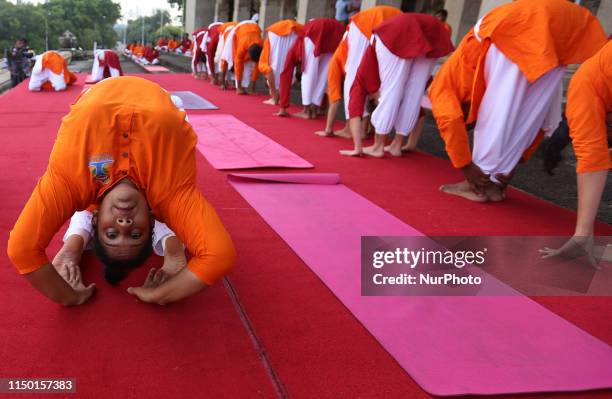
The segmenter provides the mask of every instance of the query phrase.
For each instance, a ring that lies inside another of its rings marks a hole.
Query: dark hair
[[[252,61],[257,62],[259,61],[262,50],[262,46],[258,44],[253,44],[248,48],[248,52],[249,56]]]
[[[444,9],[440,9],[436,11],[434,15],[438,15],[442,16],[445,20],[448,16],[448,14],[447,10]]]
[[[105,280],[112,285],[117,285],[120,281],[124,279],[131,270],[139,267],[145,262],[152,252],[153,232],[153,226],[152,224],[149,238],[137,255],[134,258],[126,260],[116,260],[111,258],[103,247],[98,235],[96,225],[93,229],[93,237],[94,251],[97,257],[105,267],[103,271]]]
[[[564,149],[571,141],[569,134],[569,128],[565,119],[564,119],[552,135],[546,142],[544,146],[544,169],[550,176],[554,175],[554,170],[562,159],[562,152]]]

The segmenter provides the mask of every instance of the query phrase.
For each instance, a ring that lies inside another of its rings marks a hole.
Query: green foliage
[[[5,0],[0,0],[0,48],[6,48],[11,46],[16,38],[23,37],[28,39],[31,47],[39,53],[45,50],[45,21],[48,26],[48,33],[49,49],[59,49],[59,37],[64,31],[69,30],[77,37],[76,45],[88,49],[93,48],[94,39],[100,45],[113,47],[117,39],[113,26],[121,15],[119,5],[110,0],[49,0],[44,4],[33,5],[29,3],[23,3],[13,4]]]
[[[170,16],[167,11],[157,10],[152,16],[139,17],[139,18],[133,20],[129,20],[127,26],[126,39],[127,43],[134,41],[134,40],[140,43],[143,35],[143,21],[144,23],[144,43],[151,42],[155,43],[162,34],[169,36],[175,35],[180,36],[183,30],[179,27],[168,25],[167,24],[170,20]],[[164,26],[161,26],[162,20],[162,14],[163,12],[163,18]]]
[[[165,36],[169,38],[175,37],[179,40],[181,39],[184,31],[182,27],[178,26],[165,25],[164,27],[161,27],[157,29],[154,33],[154,38],[158,38],[162,36]]]

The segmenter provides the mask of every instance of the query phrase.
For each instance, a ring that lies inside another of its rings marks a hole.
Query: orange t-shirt
[[[262,74],[267,75],[272,71],[270,64],[270,47],[269,34],[270,32],[282,37],[287,36],[294,32],[298,34],[302,31],[303,25],[293,20],[282,20],[273,24],[266,29],[268,33],[264,41],[263,47],[258,65],[258,69]]]
[[[360,12],[351,17],[350,22],[356,26],[357,26],[360,32],[369,39],[371,38],[373,30],[380,24],[390,18],[402,14],[401,10],[397,8],[389,6],[376,6]]]
[[[601,25],[595,16],[585,8],[566,0],[518,0],[495,8],[483,18],[478,31],[479,38],[484,41],[489,40],[509,59],[518,66],[525,77],[532,83],[547,72],[561,65],[575,64],[583,62],[597,52],[606,42],[606,35]]]
[[[329,65],[328,74],[328,95],[330,103],[336,102],[342,98],[343,94],[343,79],[346,72],[345,65],[348,58],[349,44],[346,34],[339,46],[334,53]],[[357,13],[350,20],[349,29],[357,28],[364,36],[370,39],[373,31],[378,25],[387,20],[402,13],[400,9],[388,6],[376,6]]]
[[[48,51],[43,54],[42,67],[50,70],[54,73],[60,75],[63,71],[65,84],[69,85],[77,81],[76,75],[69,71],[66,60],[64,59],[62,55],[57,52],[53,51]]]
[[[212,284],[224,276],[233,265],[235,257],[233,244],[215,211],[196,187],[195,149],[197,138],[191,126],[185,119],[186,113],[177,109],[167,92],[153,82],[137,77],[124,76],[101,81],[81,96],[63,119],[52,151],[47,169],[38,182],[10,234],[7,253],[21,274],[30,273],[49,263],[45,250],[54,235],[75,211],[83,210],[100,201],[104,194],[123,178],[129,178],[144,194],[155,218],[166,223],[184,243],[193,256],[186,267],[207,284]]]
[[[241,81],[244,69],[244,64],[251,59],[250,58],[248,51],[253,44],[263,45],[263,41],[261,36],[262,32],[258,24],[254,23],[247,23],[236,28],[235,35],[233,42],[233,46],[232,53],[234,65],[235,78],[237,82]],[[252,72],[251,81],[256,81],[259,71],[257,67],[255,67]]]
[[[179,45],[180,44],[176,41],[172,39],[168,41],[168,50],[174,51]]]
[[[432,111],[442,138],[445,142],[447,152],[454,167],[460,168],[472,163],[471,154],[464,113],[464,108],[470,106],[471,102],[472,89],[477,65],[481,50],[481,44],[474,35],[473,29],[469,31],[456,49],[442,66],[436,75],[429,89],[429,95],[432,105]]]
[[[577,160],[577,174],[612,169],[612,161],[608,147],[606,119],[606,114],[612,113],[612,41],[608,41],[606,45],[591,58],[581,65],[571,80],[568,91],[566,113],[574,150]]]
[[[341,42],[331,58],[328,69],[328,94],[329,102],[332,103],[339,101],[343,95],[343,85],[342,87],[343,78],[346,72],[345,67],[348,55],[348,46],[346,36]]]

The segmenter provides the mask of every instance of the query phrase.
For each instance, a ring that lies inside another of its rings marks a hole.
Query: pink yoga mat
[[[227,169],[245,169],[269,167],[304,168],[312,168],[313,165],[264,135],[239,120],[231,115],[220,114],[210,115],[199,115],[189,114],[189,120],[198,136],[199,141],[197,147],[200,152],[204,155],[214,168],[222,170]]]
[[[166,68],[162,66],[148,65],[143,65],[143,68],[147,71],[153,73],[165,72],[169,72],[170,71]]]
[[[90,74],[88,75],[87,75],[85,79],[84,84],[88,84],[91,85],[97,83],[97,81],[93,79],[92,75]]]
[[[409,374],[430,394],[442,396],[473,394],[483,395],[536,392],[580,391],[612,387],[612,348],[526,297],[517,296],[499,297],[421,297],[417,296],[379,297],[363,297],[360,291],[360,236],[418,236],[422,234],[341,184],[332,184],[339,179],[326,175],[304,174],[305,178],[298,178],[296,174],[278,175],[257,174],[252,178],[242,174],[229,177],[231,184],[331,290]]]

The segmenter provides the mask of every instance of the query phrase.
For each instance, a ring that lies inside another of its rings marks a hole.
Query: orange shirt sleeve
[[[235,78],[236,82],[241,82],[244,69],[244,59],[246,54],[246,50],[244,47],[244,42],[239,41],[236,47],[233,52],[233,59]],[[238,41],[238,37],[234,37],[234,41]]]
[[[76,211],[84,209],[94,201],[95,193],[92,185],[90,168],[84,161],[87,141],[84,135],[72,135],[70,129],[66,127],[67,116],[61,126],[45,172],[39,180],[10,233],[7,251],[9,258],[21,274],[26,274],[32,272],[49,263],[45,250],[53,237],[65,222]]]
[[[446,151],[454,167],[461,168],[468,165],[472,161],[463,106],[472,102],[475,76],[481,50],[481,46],[471,30],[464,38],[456,50],[439,70],[432,83],[429,91],[429,95],[432,105],[432,111],[442,138],[445,143]]]
[[[172,196],[171,200],[164,208],[163,212],[167,223],[184,243],[189,251],[193,255],[186,267],[208,285],[212,285],[223,277],[233,267],[236,255],[232,240],[227,232],[213,207],[205,199],[194,185],[186,185]]]
[[[8,244],[7,253],[11,261],[22,275],[35,271],[50,262],[46,255],[46,249],[53,236],[78,208],[77,202],[70,189],[73,185],[50,166],[38,182],[10,234]]]
[[[455,78],[452,74],[459,73],[455,63],[460,61],[459,57],[454,58],[452,56],[441,68],[432,83],[429,91],[429,95],[432,105],[432,111],[442,138],[445,143],[446,151],[452,163],[455,168],[461,168],[470,164],[472,160],[467,131],[465,123],[465,118],[462,107],[463,100],[461,95],[457,89]]]
[[[268,37],[265,38],[263,46],[259,61],[258,66],[259,71],[265,76],[269,74],[272,69],[269,63],[270,49],[270,42]]]
[[[611,169],[612,162],[608,146],[607,137],[606,114],[612,112],[612,42],[608,42],[599,53],[584,63],[573,76],[568,89],[566,113],[574,150],[577,160],[576,173],[585,173]]]
[[[329,102],[332,103],[339,101],[342,97],[343,89],[342,83],[345,72],[344,68],[347,60],[348,47],[346,39],[344,39],[334,53],[329,65],[328,74],[328,92]]]

